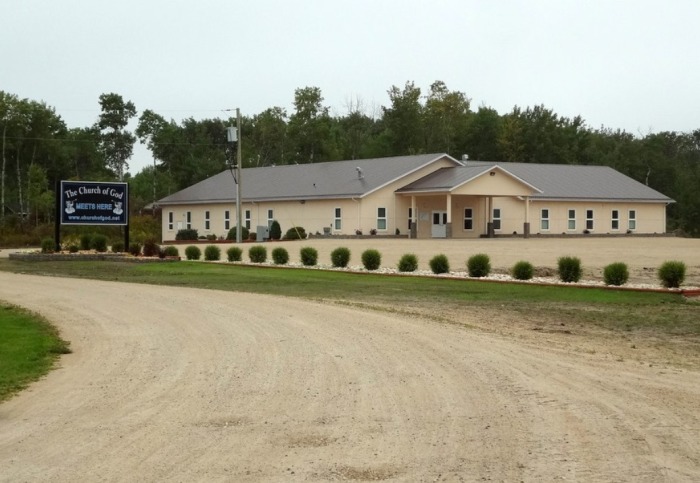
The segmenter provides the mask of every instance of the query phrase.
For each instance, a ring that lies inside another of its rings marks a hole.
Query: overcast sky
[[[504,115],[516,105],[523,107],[543,104],[561,116],[581,115],[591,128],[612,127],[638,134],[662,131],[691,131],[700,128],[700,1],[696,0],[540,0],[352,0],[209,0],[7,0],[3,5],[3,21],[0,30],[0,90],[53,106],[71,128],[93,125],[99,114],[98,95],[112,91],[135,103],[139,112],[149,108],[169,119],[228,117],[223,109],[239,107],[244,115],[252,116],[271,106],[282,106],[291,113],[295,88],[318,86],[333,114],[345,115],[349,99],[361,99],[369,111],[389,104],[387,90],[413,80],[426,94],[432,81],[443,80],[449,89],[466,93],[475,109],[484,104]],[[131,173],[152,162],[147,150],[140,148],[131,161]]]

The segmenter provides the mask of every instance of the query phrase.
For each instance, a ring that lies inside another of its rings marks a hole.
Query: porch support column
[[[409,232],[409,238],[413,239],[417,238],[417,212],[416,197],[411,195],[411,226]]]
[[[452,238],[452,208],[451,195],[449,192],[446,196],[446,211],[447,215],[446,226],[446,238]]]
[[[487,207],[488,211],[487,216],[487,238],[494,238],[495,234],[494,226],[492,216],[493,218],[493,197],[489,196],[487,199]]]
[[[525,203],[525,216],[523,234],[524,232],[524,238],[529,238],[530,234],[530,226],[529,211],[530,199],[527,195],[524,199]]]

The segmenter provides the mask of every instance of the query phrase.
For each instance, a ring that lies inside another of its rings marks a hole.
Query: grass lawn
[[[30,383],[38,379],[50,370],[59,354],[71,352],[67,343],[61,339],[55,329],[46,321],[37,315],[16,307],[0,302],[0,401],[8,398],[13,394],[25,388]]]

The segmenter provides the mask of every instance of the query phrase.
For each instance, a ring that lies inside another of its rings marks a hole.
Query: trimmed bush
[[[261,245],[257,245],[250,248],[248,252],[249,258],[251,262],[256,263],[264,263],[267,259],[267,248]]]
[[[90,250],[92,245],[91,241],[92,239],[92,235],[90,234],[82,234],[80,237],[80,249],[84,251]]]
[[[149,238],[144,242],[143,249],[143,255],[146,257],[154,257],[159,255],[160,249],[159,245],[153,238]]]
[[[231,240],[236,241],[237,227],[235,226],[229,230],[227,235],[226,240]],[[249,229],[242,225],[241,230],[241,241],[246,240],[249,238],[250,232],[249,234]]]
[[[193,229],[189,228],[191,229],[182,229],[177,231],[175,239],[178,240],[196,240],[200,237],[198,237],[198,231],[195,229]]]
[[[282,236],[281,229],[279,222],[277,220],[273,220],[270,226],[269,232],[269,236],[271,240],[280,240],[281,236]]]
[[[165,257],[179,257],[179,251],[177,247],[173,246],[166,246],[163,251]]]
[[[413,272],[417,270],[418,266],[418,260],[416,255],[411,253],[403,255],[400,259],[398,265],[398,270],[401,272]]]
[[[490,259],[488,255],[482,253],[480,254],[476,254],[470,257],[467,261],[467,267],[469,276],[472,277],[479,278],[488,276],[491,270]]]
[[[199,247],[194,245],[191,245],[186,247],[185,251],[185,255],[187,260],[199,260],[201,256],[201,251]]]
[[[242,259],[242,252],[241,248],[235,246],[233,247],[228,248],[227,253],[227,258],[229,262],[240,262]]]
[[[292,227],[285,233],[284,239],[289,240],[293,240],[306,239],[307,235],[303,227]]]
[[[221,256],[221,250],[219,246],[213,245],[207,245],[204,250],[204,259],[207,261],[216,261],[220,260]]]
[[[685,263],[678,261],[665,261],[660,267],[657,274],[659,279],[664,287],[669,288],[678,288],[684,282],[686,269]]]
[[[141,253],[141,244],[137,242],[134,242],[130,243],[129,248],[128,250],[131,255],[135,256],[139,256]]]
[[[68,249],[69,253],[75,253],[79,252],[79,246],[75,244],[72,244],[68,246]]]
[[[277,247],[272,250],[271,254],[273,261],[276,265],[283,265],[288,263],[289,259],[289,253],[285,248],[281,247]]]
[[[534,274],[534,269],[533,265],[529,262],[525,261],[518,261],[513,267],[511,271],[512,276],[517,280],[529,280],[533,278]]]
[[[331,252],[331,262],[333,267],[339,268],[343,268],[347,267],[350,259],[351,253],[349,249],[345,247],[338,247]]]
[[[567,256],[558,258],[558,272],[560,280],[566,283],[573,283],[578,282],[581,278],[582,274],[581,261],[576,257]]]
[[[300,258],[304,266],[313,266],[317,264],[318,256],[318,252],[315,248],[311,247],[304,247],[300,249]]]
[[[621,262],[616,262],[606,266],[603,273],[604,277],[604,281],[606,285],[610,285],[619,286],[624,284],[628,281],[629,277],[629,273],[628,268],[626,264]]]
[[[102,253],[107,251],[108,247],[108,241],[106,236],[101,234],[97,234],[92,237],[91,242],[91,247],[96,251]]]
[[[120,253],[124,252],[124,243],[121,241],[117,241],[112,243],[111,250],[114,253]]]
[[[381,255],[379,251],[375,249],[367,249],[362,253],[361,257],[364,268],[371,271],[376,270],[380,267],[381,263]]]
[[[44,238],[41,242],[41,253],[53,253],[55,248],[55,240],[51,238]]]
[[[447,256],[443,254],[438,254],[429,261],[429,265],[433,273],[436,274],[448,273],[450,269],[449,262]]]

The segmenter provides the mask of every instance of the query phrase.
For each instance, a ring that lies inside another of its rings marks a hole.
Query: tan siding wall
[[[499,170],[493,170],[494,176],[491,176],[487,173],[454,190],[453,195],[459,195],[463,194],[470,195],[480,195],[485,196],[494,194],[516,196],[527,196],[532,195],[534,190]]]

